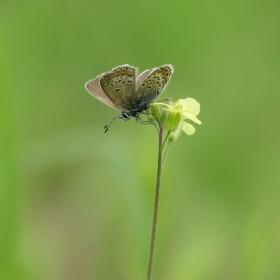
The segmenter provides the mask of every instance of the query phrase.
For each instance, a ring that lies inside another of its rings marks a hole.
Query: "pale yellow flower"
[[[200,105],[195,99],[191,98],[187,98],[185,99],[179,99],[177,102],[169,104],[163,103],[156,103],[156,104],[168,107],[165,110],[169,112],[165,125],[165,129],[170,132],[170,140],[176,140],[183,130],[188,136],[194,134],[195,130],[194,126],[184,121],[189,119],[198,124],[201,124],[201,121],[196,117],[200,111]]]

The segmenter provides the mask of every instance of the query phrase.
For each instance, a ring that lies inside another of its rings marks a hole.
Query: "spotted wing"
[[[101,74],[103,75],[99,75],[96,79],[90,80],[90,81],[86,83],[85,87],[90,94],[106,105],[118,110],[122,110],[122,108],[120,108],[113,103],[105,93],[101,87],[100,84],[100,79],[106,74]]]
[[[108,97],[116,106],[122,110],[126,111],[130,111],[132,107],[131,101],[133,96],[135,92],[136,82],[136,74],[137,70],[135,67],[127,65],[118,66],[111,71],[102,76],[100,80],[100,85],[103,90]]]
[[[166,87],[174,71],[173,65],[163,65],[163,66],[149,70],[147,70],[140,75],[137,80],[137,84],[136,91],[132,98],[133,107],[144,107],[156,99],[163,91]]]

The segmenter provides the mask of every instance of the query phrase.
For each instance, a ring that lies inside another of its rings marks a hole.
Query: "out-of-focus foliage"
[[[170,83],[162,98],[194,98],[202,105],[199,118],[202,122],[193,136],[182,135],[172,146],[164,166],[153,279],[168,280],[242,279],[247,280],[280,279],[280,190],[280,105],[280,76],[279,1],[67,1],[3,0],[0,5],[0,122],[1,126],[0,223],[0,279],[11,280],[72,280],[80,279],[121,280],[144,279],[148,254],[156,165],[157,135],[154,127],[116,120],[106,135],[101,129],[116,112],[90,96],[84,88],[85,82],[114,67],[126,63],[137,66],[141,71],[168,63],[174,65],[175,71]]]

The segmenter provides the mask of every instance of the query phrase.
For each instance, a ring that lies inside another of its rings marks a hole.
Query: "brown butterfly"
[[[104,128],[106,133],[107,132],[112,121],[117,117],[125,121],[129,120],[131,117],[135,117],[138,122],[144,124],[139,115],[148,109],[148,105],[156,99],[163,91],[167,85],[174,71],[173,65],[165,65],[145,71],[136,78],[137,74],[137,68],[126,64],[125,65],[117,66],[111,71],[100,75],[86,83],[85,87],[90,94],[107,105],[117,110],[121,111],[121,113],[113,117]]]

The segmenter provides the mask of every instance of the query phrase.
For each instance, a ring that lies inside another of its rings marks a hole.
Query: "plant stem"
[[[159,203],[160,185],[161,178],[162,164],[162,153],[163,147],[162,143],[163,133],[163,129],[161,126],[159,129],[159,133],[158,154],[157,175],[156,181],[156,185],[154,203],[154,210],[153,215],[152,228],[150,244],[150,249],[149,256],[147,273],[146,280],[150,280],[151,279],[152,269],[153,264],[154,252],[156,236],[157,223],[158,215],[158,207]]]
[[[167,133],[163,143],[162,148],[163,150],[163,146],[164,147],[167,140],[171,132],[172,131],[168,131],[168,133]]]

